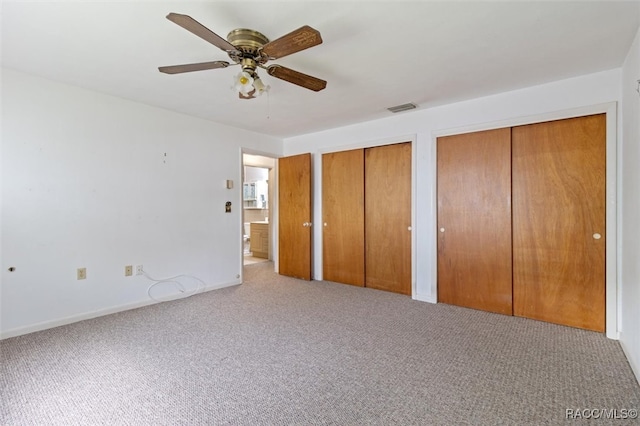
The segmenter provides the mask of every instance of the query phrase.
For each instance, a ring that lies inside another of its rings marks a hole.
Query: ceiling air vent
[[[417,108],[417,105],[416,105],[412,103],[407,103],[405,104],[399,105],[388,108],[387,109],[393,113],[396,113],[413,109]]]

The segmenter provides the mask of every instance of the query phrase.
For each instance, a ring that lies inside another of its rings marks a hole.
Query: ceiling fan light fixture
[[[257,75],[254,79],[253,85],[255,88],[256,92],[258,95],[262,95],[264,93],[269,91],[270,87],[269,84],[265,86],[261,79]]]
[[[242,71],[235,76],[234,81],[234,89],[240,93],[246,95],[251,91],[255,90],[254,83],[254,79],[247,71]]]

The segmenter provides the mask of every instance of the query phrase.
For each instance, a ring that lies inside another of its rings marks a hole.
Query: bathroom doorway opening
[[[272,222],[273,200],[275,177],[275,159],[268,157],[243,153],[243,186],[242,190],[243,204],[243,265],[251,264],[273,260],[273,241]]]

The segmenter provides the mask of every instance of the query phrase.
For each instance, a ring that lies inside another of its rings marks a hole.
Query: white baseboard
[[[437,302],[437,298],[433,297],[429,294],[430,295],[424,294],[417,294],[413,295],[412,299],[420,301],[425,302],[436,304]]]
[[[0,332],[0,340],[27,334],[52,328],[94,318],[134,309],[159,303],[163,301],[147,300],[142,301],[83,313],[63,318],[46,321],[30,325]],[[200,293],[223,288],[241,284],[240,280],[231,282],[206,286]]]
[[[625,355],[638,382],[640,385],[640,365],[638,365],[633,357],[632,357],[628,347],[626,345],[622,331],[619,334],[619,342]]]

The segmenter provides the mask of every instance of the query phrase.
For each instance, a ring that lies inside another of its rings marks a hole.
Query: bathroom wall
[[[244,160],[245,165],[244,170],[244,183],[256,183],[257,203],[244,202],[244,222],[247,223],[257,221],[263,221],[268,220],[269,214],[268,206],[269,202],[269,168],[272,167],[275,161],[271,158],[266,158],[269,162],[265,162],[263,159],[245,155]],[[264,195],[264,203],[262,200],[261,195]],[[257,207],[248,207],[253,204]]]
[[[244,222],[264,221],[268,218],[269,214],[269,209],[254,209],[248,208],[244,210]]]

